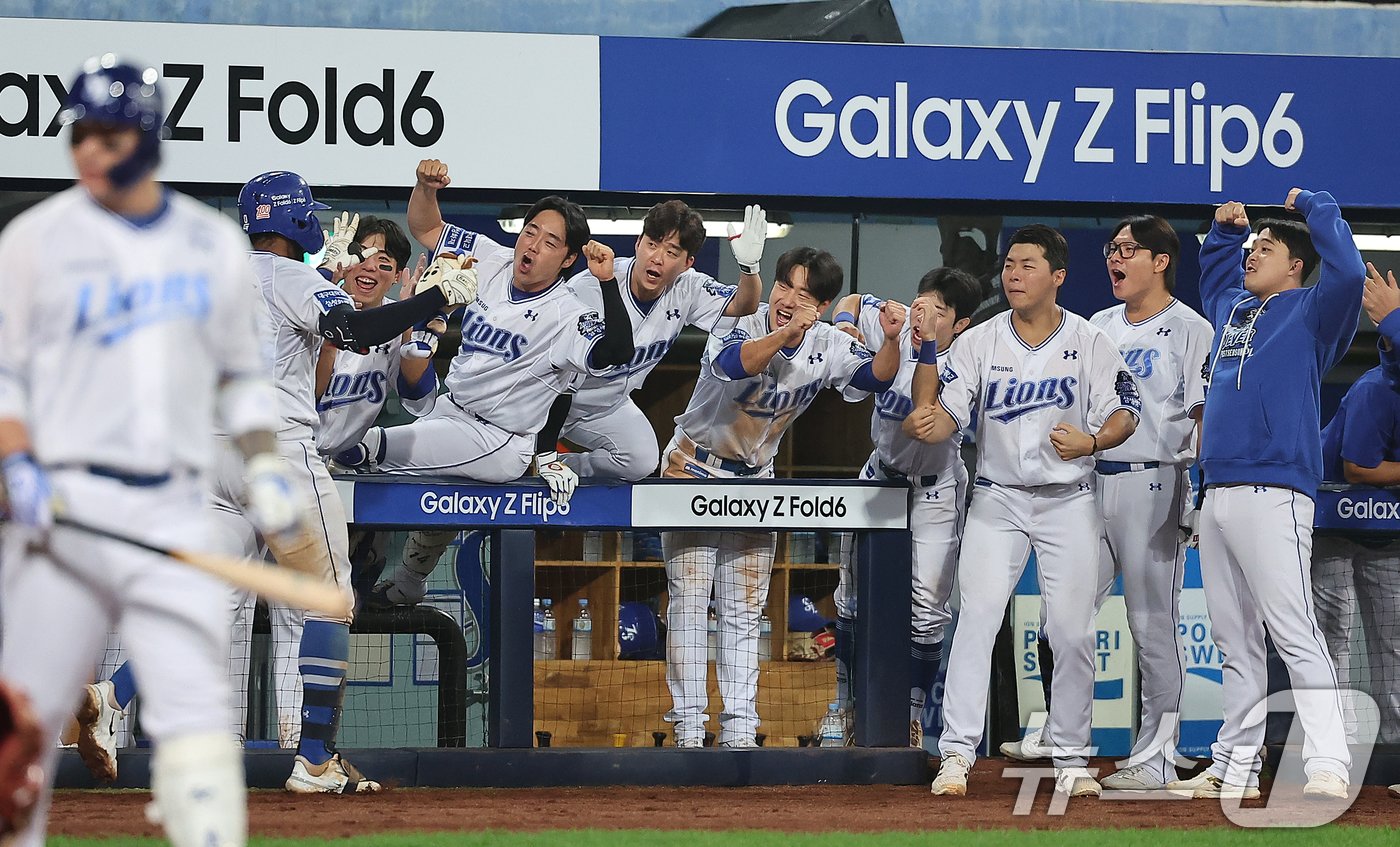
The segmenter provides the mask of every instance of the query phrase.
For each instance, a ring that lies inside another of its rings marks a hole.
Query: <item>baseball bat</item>
[[[58,526],[121,542],[177,560],[239,588],[249,590],[267,599],[337,618],[349,617],[351,610],[340,591],[331,584],[305,573],[231,556],[166,547],[148,542],[114,531],[90,525],[66,516],[55,516],[54,522]]]

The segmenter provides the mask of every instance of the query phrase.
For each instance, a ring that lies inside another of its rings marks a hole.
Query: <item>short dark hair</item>
[[[945,304],[954,310],[955,320],[971,317],[982,301],[981,284],[968,272],[956,268],[938,267],[927,272],[919,281],[917,292],[920,296],[932,292],[939,293]]]
[[[818,302],[829,302],[836,299],[844,289],[844,273],[839,263],[828,251],[810,247],[797,247],[787,251],[778,258],[775,275],[776,280],[789,280],[789,275],[792,269],[797,266],[805,267],[807,273],[806,288]]]
[[[590,239],[591,235],[587,217],[579,205],[558,195],[549,195],[538,200],[528,211],[522,222],[527,225],[540,214],[546,211],[555,211],[564,218],[566,229],[566,245],[569,252],[577,254]]]
[[[653,206],[648,212],[643,222],[643,234],[654,241],[660,242],[671,233],[676,233],[681,246],[691,257],[697,256],[704,243],[706,236],[704,221],[701,215],[681,200],[670,200]]]
[[[1067,270],[1068,262],[1068,246],[1064,237],[1060,232],[1045,224],[1036,223],[1020,227],[1008,240],[1002,259],[1003,265],[1011,247],[1017,244],[1029,244],[1041,247],[1052,271]]]
[[[1253,230],[1256,236],[1265,229],[1269,230],[1272,237],[1286,246],[1292,259],[1300,259],[1303,263],[1302,280],[1306,281],[1320,262],[1320,257],[1312,241],[1309,228],[1305,223],[1281,219],[1262,219],[1254,225]]]
[[[413,251],[408,237],[398,224],[389,219],[368,215],[361,218],[356,234],[356,240],[361,242],[370,235],[380,235],[384,241],[384,252],[395,261],[399,270],[406,269]]]
[[[1117,237],[1125,227],[1129,229],[1134,240],[1149,249],[1153,255],[1166,254],[1170,259],[1164,274],[1164,279],[1168,293],[1174,291],[1176,276],[1180,253],[1180,239],[1171,224],[1161,217],[1154,215],[1136,215],[1123,218],[1112,230],[1110,238]]]

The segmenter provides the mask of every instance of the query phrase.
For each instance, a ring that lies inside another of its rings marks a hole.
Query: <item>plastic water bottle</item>
[[[828,707],[828,712],[822,719],[819,729],[819,747],[841,747],[845,746],[844,729],[844,723],[840,711],[840,705],[836,702],[831,702]]]
[[[718,643],[718,630],[717,617],[712,606],[709,611],[707,625],[708,660],[711,662],[717,662]]]
[[[542,649],[540,658],[547,660],[557,659],[557,625],[555,617],[552,611],[552,600],[545,597],[542,601],[543,610],[542,617]]]
[[[584,661],[592,659],[592,623],[588,608],[588,599],[580,599],[578,616],[573,620],[572,645],[572,659],[576,661]]]
[[[533,659],[538,660],[544,659],[544,613],[541,598],[535,598],[533,602]]]
[[[760,662],[764,661],[771,660],[772,656],[771,651],[771,643],[772,623],[770,618],[765,614],[761,614],[759,625],[758,652],[758,658]]]

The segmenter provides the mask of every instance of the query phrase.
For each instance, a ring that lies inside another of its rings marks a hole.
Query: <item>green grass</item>
[[[335,840],[312,839],[252,838],[249,847],[438,847],[680,847],[789,847],[797,842],[838,844],[845,847],[940,847],[998,847],[1009,843],[1016,847],[1071,844],[1075,847],[1134,847],[1186,841],[1194,847],[1210,847],[1217,844],[1232,847],[1364,847],[1396,844],[1400,828],[1330,826],[1317,829],[1243,830],[1239,829],[1137,830],[942,831],[934,833],[824,834],[818,835],[754,831],[703,832],[693,831],[654,831],[556,830],[540,832],[420,833],[371,835]],[[166,842],[147,838],[64,838],[49,838],[50,847],[155,847]]]

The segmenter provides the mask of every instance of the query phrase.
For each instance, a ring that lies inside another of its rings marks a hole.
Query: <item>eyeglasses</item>
[[[1132,259],[1138,250],[1147,250],[1153,252],[1147,246],[1133,242],[1110,242],[1105,244],[1102,251],[1105,259],[1111,258],[1116,252],[1124,259]]]

